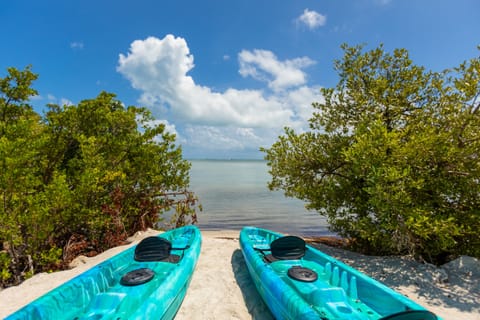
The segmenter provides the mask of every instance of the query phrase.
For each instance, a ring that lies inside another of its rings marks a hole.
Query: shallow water
[[[280,232],[301,235],[324,235],[331,234],[327,229],[326,220],[314,211],[309,211],[304,208],[304,202],[297,199],[285,197],[282,192],[277,191],[273,192],[268,189],[267,184],[270,180],[268,169],[265,161],[255,160],[191,160],[192,166],[190,174],[191,180],[191,190],[196,193],[203,207],[203,212],[200,212],[198,226],[204,230],[230,229],[239,230],[244,226],[251,225],[265,228]]]

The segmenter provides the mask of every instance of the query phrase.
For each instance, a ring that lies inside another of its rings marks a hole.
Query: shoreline
[[[407,257],[372,257],[321,244],[313,244],[319,249],[376,279],[420,304],[444,319],[480,320],[480,262],[473,258],[458,259],[440,268],[431,265],[418,263]],[[202,230],[202,247],[200,257],[185,298],[175,319],[274,319],[260,297],[248,273],[238,241],[239,230],[224,230],[220,231]],[[52,289],[108,258],[134,245],[144,237],[156,234],[159,231],[149,230],[130,237],[131,244],[113,248],[91,258],[79,257],[75,260],[76,268],[52,273],[41,273],[36,275],[17,286],[7,288],[0,291],[0,317],[1,319]]]

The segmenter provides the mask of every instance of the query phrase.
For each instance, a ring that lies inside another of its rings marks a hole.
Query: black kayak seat
[[[141,262],[150,262],[155,261],[170,262],[175,263],[180,260],[180,256],[171,254],[172,246],[171,242],[164,238],[156,236],[152,236],[144,239],[136,246],[134,256],[134,260]]]
[[[300,259],[305,255],[306,247],[305,241],[303,239],[296,236],[285,236],[279,238],[275,240],[270,244],[270,248],[271,254],[265,256],[265,260],[267,260],[267,262],[271,262],[279,260],[296,260]]]
[[[425,310],[410,310],[406,311],[397,313],[381,318],[380,320],[436,320],[438,319],[436,315],[429,311]]]

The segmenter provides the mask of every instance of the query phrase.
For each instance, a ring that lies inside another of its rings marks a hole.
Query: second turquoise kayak
[[[353,320],[439,320],[441,319],[413,301],[353,268],[339,261],[308,245],[300,238],[292,236],[287,236],[267,230],[254,227],[244,227],[240,233],[240,243],[247,266],[254,283],[263,299],[277,320],[284,319],[311,319],[332,320],[336,319]]]

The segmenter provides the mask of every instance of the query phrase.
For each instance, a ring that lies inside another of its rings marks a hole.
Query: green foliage
[[[480,149],[480,116],[479,112],[480,72],[480,59],[476,58],[464,63],[457,68],[440,73],[426,72],[424,68],[413,64],[406,50],[396,50],[391,54],[384,52],[382,47],[364,53],[362,47],[351,47],[344,45],[345,57],[334,64],[341,78],[336,88],[321,89],[326,101],[314,103],[315,113],[310,121],[311,131],[298,134],[287,128],[284,135],[269,149],[264,149],[272,177],[269,187],[273,189],[283,189],[287,195],[305,200],[309,208],[317,210],[328,218],[331,229],[342,236],[351,238],[358,247],[372,253],[395,254],[409,253],[432,262],[441,263],[450,255],[467,254],[480,257],[480,241],[477,233],[480,228],[480,162],[477,154]]]
[[[181,149],[175,145],[175,136],[165,131],[164,124],[156,124],[148,110],[131,106],[127,108],[110,93],[102,92],[94,99],[83,100],[77,105],[50,105],[44,117],[38,116],[28,104],[28,99],[37,93],[30,86],[37,77],[28,67],[23,71],[8,69],[8,76],[0,80],[0,235],[0,240],[5,250],[0,252],[0,284],[16,283],[38,271],[49,271],[64,266],[78,254],[92,255],[120,243],[137,231],[156,226],[163,212],[173,207],[177,207],[179,221],[175,221],[175,226],[196,221],[195,210],[196,198],[188,191],[190,163],[182,159]],[[185,199],[179,200],[176,195],[188,195]]]
[[[5,282],[3,281],[8,281],[11,277],[12,276],[9,270],[10,262],[11,259],[10,258],[9,254],[6,252],[0,252],[0,281]]]

